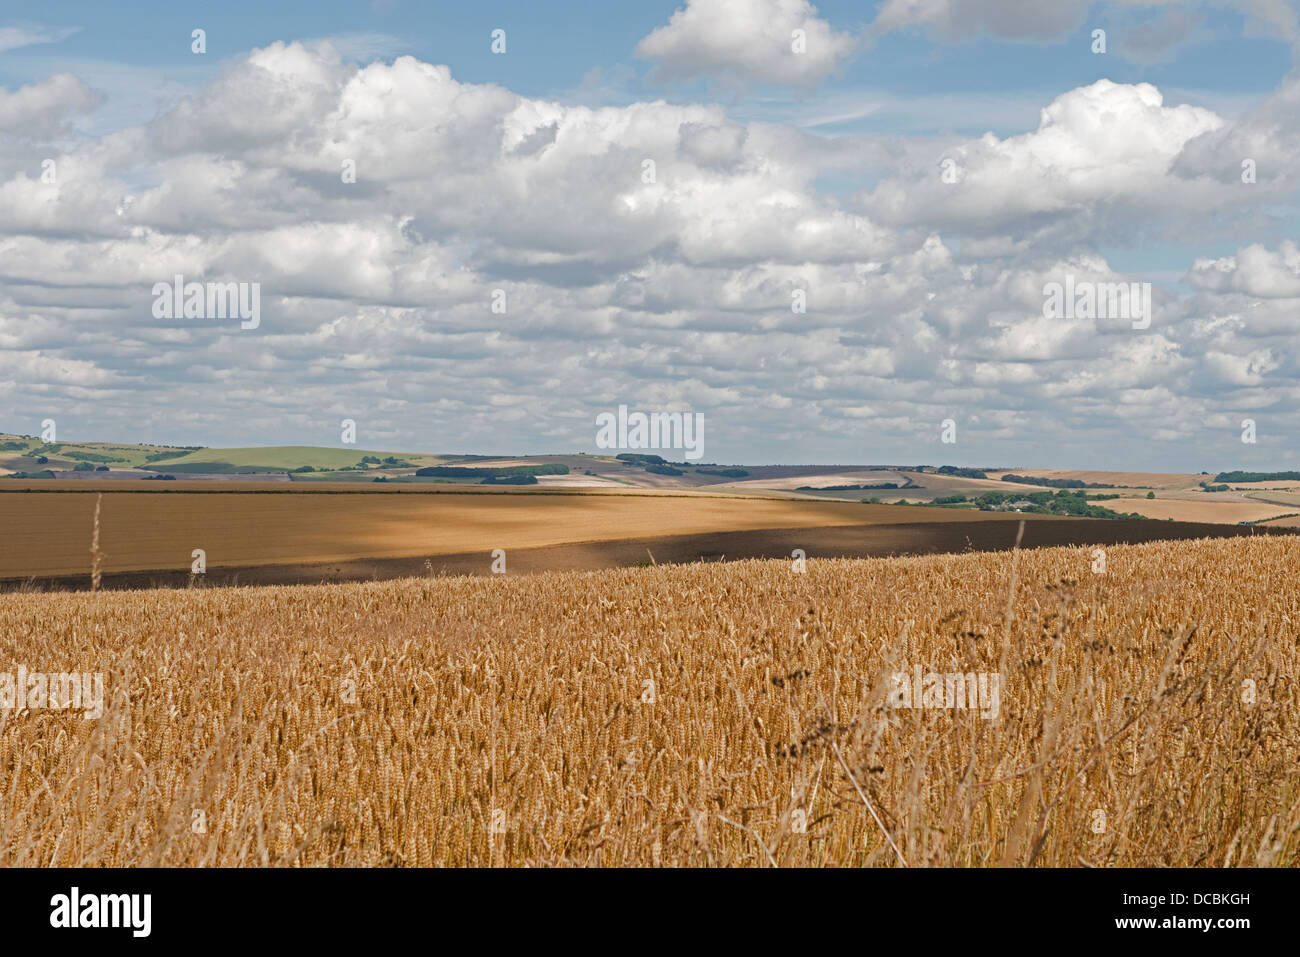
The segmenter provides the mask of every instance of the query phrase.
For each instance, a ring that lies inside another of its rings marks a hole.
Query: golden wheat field
[[[1300,657],[1299,540],[1261,537],[1110,547],[1103,575],[1083,548],[869,560],[764,561],[502,577],[413,579],[348,585],[0,596],[0,667],[105,673],[103,717],[53,710],[0,710],[0,864],[21,865],[987,866],[1294,866],[1300,862],[1300,705],[1295,678]],[[891,706],[888,674],[914,671],[1001,674],[1000,712]]]

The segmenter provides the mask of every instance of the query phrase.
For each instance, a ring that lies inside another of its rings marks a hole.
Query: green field
[[[44,443],[39,438],[0,433],[0,468],[16,472],[65,471],[74,469],[79,462],[107,466],[110,470],[141,469],[178,475],[283,473],[309,467],[315,471],[294,474],[295,480],[368,481],[368,472],[394,477],[397,471],[430,466],[474,465],[503,458],[499,456],[395,452],[362,449],[299,446],[228,448],[184,447],[96,442],[77,443],[71,442]],[[627,468],[623,463],[604,456],[511,456],[508,460],[537,466],[563,460],[584,468],[594,464],[619,469]],[[359,466],[363,457],[370,459],[364,470],[338,471]]]
[[[0,433],[0,468],[23,470],[47,468],[60,469],[72,468],[78,461],[87,461],[96,465],[105,464],[112,469],[148,467],[150,456],[168,453],[192,454],[192,450],[170,448],[165,446],[95,442],[64,442],[46,443],[37,438]],[[48,464],[35,464],[38,456],[49,458]]]
[[[364,455],[381,460],[391,458],[420,467],[457,461],[462,457],[352,449],[339,449],[303,446],[236,448],[170,448],[164,446],[94,442],[81,443],[69,442],[44,443],[38,438],[0,434],[0,468],[22,471],[45,469],[72,469],[80,460],[112,469],[143,469],[179,473],[233,473],[284,472],[307,466],[326,471],[357,465]],[[37,463],[40,456],[47,457],[49,463]]]
[[[190,472],[220,473],[225,472],[281,472],[308,466],[318,469],[335,469],[357,465],[363,456],[370,456],[381,460],[390,457],[419,466],[439,464],[445,459],[441,456],[355,449],[336,449],[306,446],[203,449],[178,458],[156,463],[153,468],[177,473]]]

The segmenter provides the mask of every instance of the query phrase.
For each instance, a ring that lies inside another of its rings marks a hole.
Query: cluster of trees
[[[976,468],[965,468],[946,465],[941,466],[934,470],[936,474],[949,475],[959,477],[979,479],[987,479],[988,476],[984,470]]]
[[[568,474],[570,470],[567,465],[559,464],[532,465],[497,467],[431,466],[418,469],[415,474],[421,477],[481,478],[525,475],[541,475]]]
[[[193,450],[185,449],[177,449],[179,450],[157,452],[146,455],[145,459],[146,463],[151,463],[186,456]]]
[[[686,474],[685,470],[691,466],[688,462],[674,462],[656,454],[634,453],[620,453],[614,457],[630,466],[641,466],[648,473],[677,476]],[[739,468],[713,468],[695,467],[694,472],[701,474],[731,478],[743,478],[751,475],[747,470]]]
[[[890,482],[885,483],[869,484],[855,484],[824,486],[817,487],[813,486],[801,486],[797,490],[805,491],[826,490],[880,490],[897,489],[916,486],[900,486],[898,483]]]
[[[122,462],[128,462],[129,460],[125,458],[96,453],[77,451],[67,453],[69,457],[75,460],[95,463]]]
[[[1119,495],[1096,495],[1091,497],[1080,491],[1061,490],[1054,493],[1045,491],[1022,493],[987,492],[972,498],[959,494],[938,497],[929,503],[936,506],[970,504],[982,510],[997,510],[1017,502],[1029,503],[1018,506],[1021,512],[1036,514],[1061,514],[1084,517],[1141,519],[1145,517],[1134,513],[1122,513],[1090,503],[1096,501],[1119,498]]]
[[[696,473],[714,476],[733,478],[742,478],[750,476],[750,472],[744,469],[738,468],[715,469],[707,468],[695,468]]]
[[[1025,476],[1009,473],[1002,477],[1002,481],[1023,484],[1035,485],[1063,489],[1102,488],[1116,488],[1114,484],[1098,483],[1088,483],[1075,479],[1047,478]]]
[[[346,467],[341,470],[363,470],[371,465],[389,468],[405,468],[414,467],[414,463],[399,459],[393,456],[389,456],[382,459],[376,456],[367,455],[362,457],[356,466]],[[299,469],[294,471],[303,471]]]
[[[1300,480],[1300,471],[1252,472],[1236,470],[1236,471],[1222,472],[1215,476],[1215,481],[1220,483],[1233,482],[1288,481]]]

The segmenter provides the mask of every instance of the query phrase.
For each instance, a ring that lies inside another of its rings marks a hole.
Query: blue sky
[[[202,9],[170,2],[134,2],[129,12],[96,1],[59,2],[57,23],[4,13],[4,25],[72,33],[58,42],[8,51],[0,61],[0,81],[10,86],[32,82],[51,70],[74,62],[137,71],[167,83],[196,86],[216,75],[226,61],[279,40],[330,38],[359,60],[410,54],[428,62],[447,64],[461,82],[499,83],[527,96],[591,101],[599,98],[584,79],[620,103],[661,96],[686,100],[708,95],[708,80],[659,86],[644,82],[651,65],[635,54],[638,41],[670,18],[680,3],[531,2],[417,3],[406,0],[387,2],[256,3],[236,0]],[[1047,43],[1009,40],[981,31],[958,43],[936,43],[918,26],[878,39],[811,95],[792,97],[775,90],[778,103],[798,102],[817,115],[815,105],[855,97],[908,99],[951,96],[954,90],[988,95],[987,110],[945,115],[928,110],[914,127],[896,106],[877,121],[868,117],[832,125],[834,130],[936,132],[1012,132],[1008,114],[1020,113],[1030,123],[1040,104],[1060,90],[1083,85],[1102,75],[1121,83],[1151,82],[1177,94],[1177,99],[1231,112],[1274,89],[1292,66],[1289,45],[1279,34],[1245,36],[1243,15],[1226,8],[1198,10],[1199,25],[1165,62],[1143,63],[1112,55],[1101,72],[1090,48],[1090,31],[1159,20],[1159,11],[1094,4],[1084,24]],[[866,34],[880,3],[822,2],[815,9],[838,28]],[[775,119],[789,114],[764,107],[775,91],[758,88],[740,105],[747,116]],[[198,26],[207,31],[208,56],[199,60],[190,53],[189,33]],[[489,36],[493,28],[507,29],[508,56],[492,55]]]
[[[72,437],[219,445],[330,444],[340,415],[358,419],[369,447],[492,452],[592,450],[594,415],[620,405],[705,412],[710,461],[965,462],[1185,470],[1296,464],[1300,371],[1294,351],[1300,283],[1294,183],[1300,176],[1295,4],[1289,0],[1059,0],[887,0],[872,4],[794,0],[693,0],[689,3],[376,3],[268,3],[0,6],[0,320],[0,429],[23,432],[56,413]],[[224,327],[154,321],[148,291],[181,270],[202,278],[261,283],[267,320],[243,337]],[[1140,331],[1112,322],[1047,324],[1040,289],[1068,272],[1085,279],[1152,283],[1158,322]],[[506,320],[481,308],[496,288],[514,303]],[[941,419],[960,421],[958,448],[937,445]],[[790,57],[790,26],[807,27],[808,52]],[[340,189],[337,168],[350,160],[362,172],[351,189]],[[1243,418],[1259,419],[1258,444],[1239,442]],[[961,177],[945,188],[937,170],[954,157]],[[812,303],[806,315],[788,310],[794,288]],[[1258,182],[1242,184],[1237,167],[1257,161]],[[658,162],[657,182],[639,181],[642,160]],[[492,30],[506,30],[506,54],[491,53]],[[41,182],[42,161],[57,162],[59,181]],[[206,31],[206,53],[191,52],[193,29]],[[1107,52],[1093,53],[1093,30],[1106,30]]]

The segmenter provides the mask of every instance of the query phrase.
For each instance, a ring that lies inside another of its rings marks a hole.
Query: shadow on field
[[[512,575],[561,570],[590,570],[641,565],[766,558],[790,559],[793,549],[802,549],[808,558],[856,558],[1008,550],[1014,546],[1018,521],[946,522],[754,530],[632,539],[515,549],[507,548],[507,572]],[[208,586],[315,584],[445,575],[490,575],[491,549],[472,552],[403,558],[375,558],[317,564],[261,565],[238,567],[212,567],[194,582]],[[1108,545],[1163,540],[1297,534],[1298,529],[1134,520],[1041,519],[1026,522],[1021,548]],[[102,587],[110,589],[185,587],[192,583],[188,571],[104,573]],[[0,591],[89,591],[89,575],[0,581]]]

